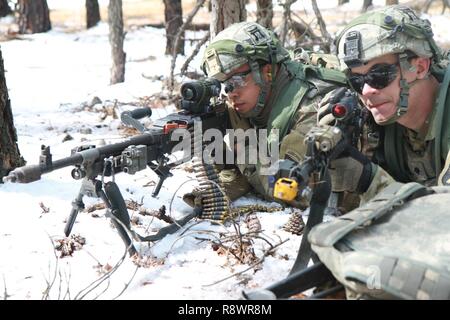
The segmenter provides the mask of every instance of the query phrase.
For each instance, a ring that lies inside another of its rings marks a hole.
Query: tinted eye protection
[[[354,90],[361,94],[364,86],[366,83],[373,88],[378,89],[382,89],[386,87],[392,83],[396,79],[398,71],[398,67],[397,64],[377,64],[372,67],[368,73],[364,74],[351,74],[348,78],[350,83]]]

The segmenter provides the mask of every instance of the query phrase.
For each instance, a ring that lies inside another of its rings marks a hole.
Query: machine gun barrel
[[[53,161],[49,146],[42,146],[38,164],[30,165],[14,169],[2,180],[6,182],[21,183],[28,183],[40,180],[42,175],[65,167],[74,166],[71,175],[76,180],[82,179],[79,193],[72,203],[72,208],[64,230],[65,235],[69,237],[79,212],[84,209],[83,196],[95,197],[103,200],[118,232],[131,256],[136,252],[129,234],[141,241],[156,241],[166,234],[172,232],[200,213],[196,212],[176,222],[159,234],[152,237],[142,237],[131,230],[129,215],[123,198],[118,187],[114,181],[115,174],[121,172],[129,174],[133,174],[148,167],[159,176],[159,181],[152,195],[157,196],[165,179],[172,176],[171,169],[174,165],[190,160],[190,153],[184,150],[183,158],[171,163],[167,155],[178,151],[180,133],[178,129],[186,130],[182,136],[190,138],[199,132],[203,134],[206,130],[214,128],[224,133],[227,125],[227,110],[224,102],[220,95],[221,83],[213,78],[184,84],[182,88],[181,111],[170,114],[153,122],[151,127],[147,128],[137,120],[151,116],[152,111],[148,108],[143,108],[121,112],[121,119],[123,123],[138,130],[142,133],[118,143],[97,147],[93,145],[80,146],[72,150],[71,156]],[[112,176],[112,180],[105,183],[104,176]],[[204,148],[202,139],[200,147]]]
[[[30,183],[41,179],[41,175],[69,166],[79,165],[86,163],[93,162],[103,157],[116,156],[121,154],[123,150],[132,145],[153,145],[160,144],[163,138],[162,134],[146,133],[141,135],[130,138],[122,142],[104,146],[84,150],[76,152],[68,157],[46,163],[42,163],[34,165],[30,165],[18,168],[10,172],[9,175],[3,178],[3,182],[24,183]]]

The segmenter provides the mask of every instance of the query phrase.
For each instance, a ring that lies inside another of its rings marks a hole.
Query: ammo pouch
[[[372,200],[359,208],[329,222],[322,223],[311,230],[308,238],[314,251],[339,282],[346,286],[347,298],[374,299],[450,299],[450,187],[435,187],[427,188],[417,183],[394,183],[386,188]]]

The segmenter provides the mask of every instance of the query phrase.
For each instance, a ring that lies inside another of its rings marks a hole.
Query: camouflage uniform
[[[395,181],[406,182],[418,182],[427,186],[434,185],[450,184],[450,134],[449,130],[450,108],[450,93],[448,89],[450,80],[450,70],[448,59],[434,41],[430,23],[426,20],[421,19],[408,7],[398,5],[387,7],[369,12],[356,18],[347,25],[337,38],[338,56],[341,62],[341,68],[343,72],[348,72],[349,68],[361,65],[377,57],[391,53],[398,54],[400,70],[407,70],[412,67],[408,60],[408,53],[412,53],[418,56],[431,58],[430,74],[440,82],[440,86],[432,112],[426,121],[426,125],[420,133],[397,124],[397,119],[408,111],[408,97],[410,85],[404,80],[401,72],[400,89],[400,99],[397,109],[397,113],[386,122],[372,125],[366,129],[367,136],[365,138],[368,148],[372,150],[369,155],[373,163],[372,179],[368,188],[361,194],[361,198],[364,202],[372,198],[384,188]],[[359,36],[358,42],[348,41],[356,32]]]
[[[450,299],[449,253],[444,244],[448,239],[448,228],[450,221],[447,209],[450,189],[439,185],[450,185],[450,113],[450,67],[447,58],[435,44],[429,22],[421,19],[409,8],[402,6],[391,6],[364,14],[351,21],[337,39],[339,58],[344,72],[387,54],[398,54],[400,74],[400,96],[395,115],[376,125],[373,118],[365,127],[362,149],[363,154],[353,155],[329,162],[333,189],[350,190],[360,193],[363,204],[353,211],[334,220],[317,225],[308,235],[308,240],[319,259],[345,287],[348,299]],[[433,107],[423,127],[418,133],[401,125],[396,121],[408,111],[409,90],[413,83],[407,83],[401,70],[413,70],[409,58],[416,56],[431,58],[430,74],[440,83]],[[332,138],[327,121],[334,121],[329,117],[309,133],[319,140]],[[385,88],[366,75],[359,75],[371,88]],[[324,101],[318,111],[319,119],[329,103]],[[363,179],[364,168],[370,168],[370,179]],[[362,179],[366,181],[364,188],[360,188]],[[398,78],[398,68],[394,77]]]
[[[337,86],[345,84],[345,77],[340,71],[323,68],[306,64],[292,60],[289,52],[282,48],[278,40],[272,32],[253,22],[243,22],[231,26],[223,31],[211,42],[206,50],[202,65],[203,69],[208,76],[224,81],[227,75],[245,64],[249,64],[253,78],[261,88],[261,93],[255,108],[246,114],[240,114],[229,105],[230,124],[233,129],[246,129],[250,128],[267,129],[269,143],[275,136],[275,131],[279,130],[279,144],[280,158],[290,158],[296,161],[301,161],[305,153],[303,140],[307,132],[316,122],[316,106],[323,96]],[[256,191],[267,199],[272,199],[271,183],[269,181],[269,176],[261,174],[261,163],[247,164],[238,165],[239,171]],[[272,70],[277,70],[270,84],[270,97],[266,98],[267,90],[260,71],[261,64],[272,64]],[[237,178],[234,182],[230,183],[228,189],[231,200],[236,199],[250,190],[243,188],[242,180]],[[245,149],[237,152],[249,152]]]

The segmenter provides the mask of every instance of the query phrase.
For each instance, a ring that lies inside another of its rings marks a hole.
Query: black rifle
[[[304,292],[307,290],[326,284],[334,280],[334,276],[332,274],[323,263],[319,262],[309,267],[290,274],[287,278],[275,283],[264,289],[247,292],[242,292],[243,298],[250,300],[255,300],[286,299],[296,294]],[[319,299],[327,297],[342,290],[344,286],[338,284],[333,287],[320,292],[308,297],[308,299]]]
[[[275,189],[274,196],[283,199],[277,195],[277,190],[287,194],[295,185],[297,196],[308,198],[310,203],[310,212],[296,259],[288,277],[271,285],[265,289],[248,292],[243,292],[243,298],[252,300],[269,299],[283,299],[291,296],[322,285],[334,280],[333,275],[311,250],[311,246],[308,240],[308,234],[313,227],[323,221],[324,212],[327,207],[331,192],[331,183],[328,171],[328,164],[350,146],[356,147],[360,138],[362,129],[368,114],[358,106],[356,94],[347,91],[344,97],[336,104],[332,106],[331,110],[336,120],[335,126],[342,132],[342,140],[335,145],[332,141],[324,141],[318,147],[313,135],[306,138],[307,150],[304,160],[299,164],[288,159],[278,162],[279,168],[272,181],[286,185],[279,189]],[[333,287],[312,295],[309,299],[318,299],[326,297],[344,289],[340,283]],[[312,266],[306,267],[311,259],[315,262]],[[308,187],[312,184],[312,190]]]
[[[342,134],[342,139],[336,144],[332,141],[323,141],[318,147],[313,135],[306,138],[307,150],[304,160],[299,164],[289,160],[283,160],[279,162],[279,168],[274,180],[289,182],[288,188],[291,188],[293,180],[297,185],[297,193],[301,197],[309,198],[310,208],[308,220],[304,230],[302,239],[296,260],[290,272],[290,276],[305,269],[310,259],[317,263],[319,262],[317,256],[312,252],[310,244],[307,238],[310,231],[313,227],[323,221],[324,212],[327,208],[329,199],[331,194],[331,183],[328,171],[328,164],[350,146],[357,147],[361,134],[362,128],[366,120],[367,114],[358,104],[357,96],[353,92],[347,91],[344,97],[330,109],[336,119],[335,127],[339,129]],[[273,196],[277,196],[276,188]],[[308,187],[312,184],[312,190]]]
[[[112,221],[131,255],[137,253],[128,234],[140,241],[155,241],[160,239],[168,233],[174,232],[198,213],[193,213],[160,230],[156,235],[143,237],[131,230],[129,216],[125,202],[114,179],[115,174],[122,172],[130,174],[143,170],[148,166],[158,175],[159,179],[152,196],[157,196],[165,179],[172,176],[170,169],[176,165],[191,160],[191,154],[187,155],[173,163],[169,163],[168,156],[179,142],[173,135],[176,129],[186,129],[194,141],[196,137],[192,137],[194,133],[194,123],[201,123],[202,133],[206,130],[212,128],[218,129],[224,132],[227,121],[227,116],[225,104],[220,98],[221,85],[219,81],[211,79],[182,84],[180,106],[182,111],[171,114],[154,122],[150,128],[146,128],[137,120],[147,117],[151,117],[151,108],[141,108],[130,111],[126,111],[121,114],[121,119],[123,123],[134,127],[142,133],[122,142],[98,147],[94,145],[82,146],[73,149],[69,157],[53,161],[49,146],[42,146],[39,164],[17,168],[3,178],[4,182],[27,183],[40,180],[41,175],[69,166],[75,166],[71,173],[72,178],[76,180],[82,180],[80,191],[72,203],[72,209],[64,230],[66,237],[70,234],[79,211],[84,209],[83,196],[101,198],[112,215]],[[112,177],[112,181],[104,183],[104,177]]]

